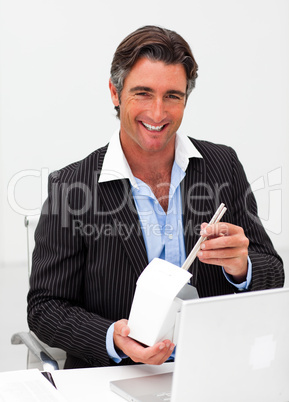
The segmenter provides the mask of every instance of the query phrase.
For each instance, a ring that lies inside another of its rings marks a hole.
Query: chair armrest
[[[41,344],[32,333],[28,332],[18,332],[12,336],[11,341],[13,345],[21,344],[25,344],[30,351],[42,364],[45,371],[59,370],[58,363],[54,359]]]

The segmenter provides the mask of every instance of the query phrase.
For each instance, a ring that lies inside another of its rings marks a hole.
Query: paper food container
[[[178,312],[181,308],[182,300],[198,298],[198,294],[196,288],[188,284],[192,275],[187,271],[164,260],[155,258],[151,262],[144,270],[138,279],[135,293],[130,313],[128,324],[130,331],[130,337],[147,346],[152,346],[156,343],[168,339],[176,344],[175,326]]]

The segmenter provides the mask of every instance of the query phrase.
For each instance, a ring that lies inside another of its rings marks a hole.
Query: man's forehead
[[[150,89],[157,84],[166,83],[171,83],[171,88],[172,90],[176,84],[177,87],[185,85],[187,80],[185,68],[182,64],[168,64],[161,61],[157,61],[146,58],[141,58],[135,63],[125,79],[124,84],[128,83],[130,88],[135,88]]]

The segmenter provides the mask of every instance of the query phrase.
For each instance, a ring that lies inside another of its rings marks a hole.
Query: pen
[[[55,384],[51,373],[46,371],[42,371],[41,373],[53,386],[57,389],[56,385]]]

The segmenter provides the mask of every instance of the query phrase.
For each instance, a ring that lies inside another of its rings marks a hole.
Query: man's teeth
[[[141,123],[150,131],[161,131],[163,129],[164,125],[160,126],[154,126],[147,124],[143,122]]]

